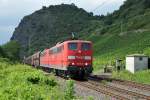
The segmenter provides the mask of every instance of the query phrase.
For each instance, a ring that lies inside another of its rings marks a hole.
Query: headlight
[[[70,64],[75,65],[74,61],[73,63]]]
[[[84,59],[87,60],[91,60],[91,56],[85,56]]]
[[[71,59],[75,59],[75,56],[68,56],[68,59],[73,60]]]
[[[85,63],[86,67],[88,64],[89,63]]]

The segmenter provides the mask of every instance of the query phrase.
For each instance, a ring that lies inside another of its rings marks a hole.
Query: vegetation
[[[7,59],[2,59],[1,57],[0,62],[0,79],[1,77],[0,84],[0,99],[3,100],[20,100],[18,99],[25,100],[68,100],[65,98],[69,98],[69,100],[71,100],[73,96],[73,87],[72,89],[73,84],[72,82],[67,86],[70,86],[65,89],[67,90],[64,95],[64,93],[63,91],[58,84],[53,76],[47,77],[49,76],[45,76],[41,70],[34,69],[29,66],[18,64],[14,64]]]
[[[87,100],[94,100],[94,97],[93,96],[89,96]]]
[[[94,23],[96,24],[91,24],[91,26],[83,30],[82,33],[91,33],[90,35],[86,36],[83,35],[84,39],[89,39],[87,40],[93,41],[94,47],[94,55],[95,59],[94,64],[95,71],[96,71],[102,68],[106,65],[114,65],[115,61],[115,59],[122,59],[124,60],[126,55],[130,54],[139,53],[143,53],[150,56],[150,48],[149,50],[150,44],[150,29],[149,31],[150,25],[150,21],[149,19],[150,15],[149,10],[150,12],[150,6],[145,6],[150,4],[150,3],[145,4],[144,2],[147,2],[147,0],[137,0],[135,1],[131,0],[127,0],[120,8],[120,9],[111,14],[109,14],[98,21],[94,21]]]
[[[66,87],[67,87],[65,91],[65,100],[70,100],[74,98],[75,98],[74,93],[74,82],[71,80],[67,81],[67,83]]]
[[[19,55],[20,53],[20,44],[19,46],[18,42],[14,41],[11,41],[3,45],[0,51],[3,55],[2,57],[8,58],[9,59],[13,61],[19,61],[20,59]]]
[[[149,33],[150,31],[148,31],[146,32],[141,32],[143,33],[137,32],[139,33],[134,32],[128,33],[127,34],[123,36],[119,36],[118,34],[115,34],[111,36],[105,36],[101,37],[95,36],[91,36],[93,37],[89,39],[91,40],[98,39],[98,38],[102,41],[96,42],[94,43],[95,59],[94,64],[99,66],[95,66],[95,70],[99,69],[105,65],[114,65],[115,63],[115,59],[122,59],[124,60],[126,55],[136,53],[143,53],[149,55],[150,53],[149,49],[150,41],[149,43],[150,38],[150,34]],[[106,42],[106,37],[109,40],[107,41]]]
[[[6,55],[2,47],[0,45],[0,57],[5,57]]]
[[[150,84],[150,77],[148,77],[150,74],[150,70],[145,70],[147,71],[141,71],[137,72],[134,74],[131,73],[127,71],[115,72],[113,72],[113,77],[116,78],[120,78],[120,79],[133,81],[141,83]]]

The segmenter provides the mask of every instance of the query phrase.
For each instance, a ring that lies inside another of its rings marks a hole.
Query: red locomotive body
[[[39,52],[33,55],[30,59],[32,59],[31,64],[34,64],[32,65],[37,66],[39,63],[39,66],[52,69],[55,69],[56,73],[63,72],[64,74],[71,75],[79,75],[84,76],[89,74],[92,73],[93,68],[92,65],[92,59],[93,61],[92,53],[93,55],[92,47],[92,43],[90,41],[76,40],[69,40],[62,43],[60,43],[53,47],[49,49],[45,49],[45,50],[39,53]]]

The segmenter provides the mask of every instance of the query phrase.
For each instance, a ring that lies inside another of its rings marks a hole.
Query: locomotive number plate
[[[83,59],[83,56],[76,56],[76,59]]]

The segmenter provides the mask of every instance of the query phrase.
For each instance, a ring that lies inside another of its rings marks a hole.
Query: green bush
[[[8,58],[13,61],[19,60],[20,56],[19,58],[20,48],[20,46],[18,42],[14,41],[11,41],[7,43],[2,46],[3,52],[4,50],[5,56],[4,57]]]
[[[53,79],[46,79],[45,82],[47,85],[52,86],[56,86],[57,84],[55,80]]]
[[[74,99],[75,95],[74,97],[74,81],[70,80],[69,81],[68,79],[67,84],[65,92],[65,100],[70,100]]]
[[[61,93],[60,89],[59,85],[58,87],[56,80],[53,78],[55,77],[49,76],[49,77],[44,75],[42,71],[35,69],[34,69],[29,66],[18,64],[12,64],[8,62],[6,62],[6,59],[0,59],[0,88],[0,100],[49,100],[52,98],[56,98],[53,100],[64,100],[64,98],[63,89]]]
[[[1,46],[0,47],[0,57],[6,57],[6,54]]]
[[[93,96],[89,96],[87,100],[94,100],[94,97]]]

